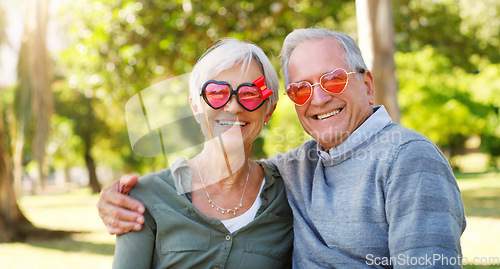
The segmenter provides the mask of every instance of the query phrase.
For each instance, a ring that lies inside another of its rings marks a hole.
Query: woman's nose
[[[237,97],[233,95],[229,101],[224,107],[225,110],[230,112],[235,113],[242,112],[244,109],[239,103],[236,98]]]

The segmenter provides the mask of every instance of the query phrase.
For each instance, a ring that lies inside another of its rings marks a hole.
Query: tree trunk
[[[18,128],[15,146],[13,154],[14,170],[14,175],[13,173],[14,181],[14,188],[17,195],[19,198],[22,194],[23,189],[22,186],[22,178],[23,160],[24,138],[24,123],[18,123]]]
[[[52,77],[51,64],[47,46],[47,28],[49,17],[48,8],[49,4],[49,0],[31,0],[30,4],[34,10],[32,11],[35,16],[34,23],[36,20],[36,27],[31,30],[28,24],[30,42],[28,44],[30,56],[30,75],[32,91],[32,112],[36,121],[32,146],[34,159],[38,162],[39,168],[39,181],[42,191],[46,184],[46,176],[44,172],[45,164],[45,147],[50,131],[50,119],[53,112],[53,94],[51,88]]]
[[[384,105],[394,122],[399,122],[401,115],[397,100],[397,95],[398,87],[395,72],[394,54],[395,50],[394,39],[394,28],[391,8],[392,0],[356,0],[356,7],[358,30],[358,38],[361,51],[368,67],[372,72],[374,78],[375,96],[375,104],[380,105]]]
[[[90,153],[90,149],[87,149],[85,153],[85,159],[88,171],[89,177],[89,186],[92,190],[93,193],[98,193],[101,191],[101,187],[98,181],[96,171],[95,163]]]
[[[14,164],[15,170],[14,174],[16,191],[21,184],[24,145],[26,137],[33,137],[31,144],[33,158],[37,161],[40,167],[38,181],[41,184],[33,184],[33,186],[45,186],[45,176],[43,172],[45,153],[45,146],[49,135],[50,125],[50,118],[53,112],[53,94],[51,88],[52,75],[49,54],[47,50],[47,40],[48,10],[49,0],[29,0],[27,4],[25,25],[23,38],[19,54],[18,69],[18,77],[19,85],[15,95],[14,108],[18,126],[17,130],[16,145],[14,155]]]
[[[46,168],[45,158],[40,159],[41,163],[39,163],[38,171],[40,182],[40,184],[42,191],[45,190],[46,184],[46,174],[47,166]]]
[[[71,168],[68,164],[66,164],[64,169],[65,183],[66,185],[72,182],[70,171],[70,167]]]
[[[6,145],[6,136],[3,124],[3,117],[2,108],[0,102],[0,242],[10,242],[22,239],[22,234],[20,228],[25,225],[32,225],[23,214],[18,206],[15,193],[12,185],[13,179],[12,168]]]

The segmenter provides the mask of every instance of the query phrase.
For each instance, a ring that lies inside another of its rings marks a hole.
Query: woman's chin
[[[227,153],[236,154],[242,154],[244,155],[245,144],[242,137],[224,136],[222,136],[222,141],[224,149]]]

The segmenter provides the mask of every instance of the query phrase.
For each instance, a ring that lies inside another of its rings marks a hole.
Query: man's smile
[[[327,113],[315,115],[312,117],[315,119],[321,120],[326,118],[331,117],[339,113],[342,109],[338,109]]]

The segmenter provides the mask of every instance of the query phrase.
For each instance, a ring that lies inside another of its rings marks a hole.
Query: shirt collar
[[[187,161],[183,156],[174,162],[170,167],[172,174],[174,183],[178,194],[180,195],[191,192],[191,185],[193,177],[193,171],[191,170]],[[265,162],[257,161],[258,164],[263,168],[265,181],[264,190],[268,188],[274,184],[276,178],[281,177],[277,169],[273,169]]]
[[[317,152],[320,158],[324,160],[337,157],[347,152],[351,151],[358,146],[367,140],[382,129],[388,124],[392,122],[392,121],[384,106],[378,106],[373,108],[373,114],[360,126],[350,135],[347,139],[337,146],[330,148],[328,152],[325,151],[322,146],[318,142],[317,147]]]

